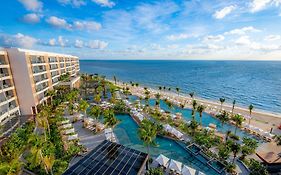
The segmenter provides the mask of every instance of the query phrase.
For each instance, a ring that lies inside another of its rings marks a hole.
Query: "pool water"
[[[225,123],[222,127],[222,124],[220,120],[214,117],[207,113],[203,113],[202,118],[202,125],[206,127],[211,123],[215,124],[217,127],[217,131],[224,133],[225,133],[230,130],[233,134],[235,131],[235,126]],[[174,105],[173,108],[169,108],[167,104],[163,101],[165,100],[160,100],[160,108],[166,111],[168,111],[172,113],[178,113],[176,112],[182,113],[183,118],[188,121],[192,120],[192,114],[191,116],[192,110],[190,109],[185,108],[183,109]],[[253,138],[260,141],[257,137],[250,134],[246,132],[241,130],[242,129],[237,128],[236,135],[237,135],[241,138],[246,137]],[[149,105],[151,106],[155,106],[155,99],[150,99],[149,101]],[[130,101],[134,101],[138,99],[138,97],[134,96],[130,96],[129,99]],[[195,118],[197,122],[200,122],[200,116],[197,112]],[[143,100],[142,103],[145,103]]]
[[[215,175],[219,174],[211,168],[207,166],[207,161],[204,163],[201,162],[195,157],[174,141],[167,138],[161,137],[157,137],[156,139],[157,147],[151,147],[150,150],[150,155],[154,157],[159,156],[157,155],[162,154],[168,157],[179,161],[186,165],[187,165],[206,174]],[[142,141],[139,139],[138,134],[138,126],[134,120],[130,116],[126,114],[121,114],[123,115],[116,115],[116,116],[121,122],[114,128],[114,132],[116,135],[120,144],[130,147],[143,152],[147,152],[147,150]]]

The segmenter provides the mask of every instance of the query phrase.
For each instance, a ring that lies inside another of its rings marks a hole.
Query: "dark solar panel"
[[[124,146],[122,145],[105,140],[83,158],[74,165],[64,172],[64,175],[122,175],[133,175],[138,174],[143,166],[147,160],[147,154]]]

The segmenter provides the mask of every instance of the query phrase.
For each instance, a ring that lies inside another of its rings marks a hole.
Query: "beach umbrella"
[[[172,159],[170,160],[169,169],[174,170],[179,173],[181,172],[182,167],[182,163]]]
[[[185,165],[183,165],[182,171],[182,175],[195,175],[196,171],[196,170],[192,168]]]
[[[168,163],[169,159],[170,158],[168,158],[162,154],[160,154],[156,159],[157,162],[162,166],[166,167]]]

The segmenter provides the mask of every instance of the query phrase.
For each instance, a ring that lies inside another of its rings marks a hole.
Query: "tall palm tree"
[[[197,102],[198,101],[194,100],[192,102],[192,119],[195,120],[195,115],[197,106]]]
[[[150,154],[150,146],[155,145],[155,141],[157,134],[157,126],[153,123],[150,121],[146,119],[144,119],[141,123],[139,128],[138,131],[138,135],[140,139],[141,140],[142,140],[144,145],[147,147],[147,151],[148,157]]]
[[[241,115],[237,114],[233,116],[232,119],[235,123],[235,134],[236,136],[237,128],[241,126],[244,119]]]
[[[54,90],[49,90],[46,92],[46,96],[49,96],[51,100],[51,104],[53,102],[53,98],[56,94],[56,91]]]
[[[176,87],[176,91],[177,91],[179,97],[179,93],[180,89],[179,87]]]
[[[198,113],[199,111],[200,119],[200,126],[202,126],[202,116],[204,109],[205,111],[205,106],[203,105],[199,105],[197,108]]]
[[[55,160],[55,156],[54,155],[50,155],[48,156],[44,156],[42,162],[43,160],[43,164],[44,164],[46,168],[45,169],[49,175],[49,173],[52,175],[53,175],[52,167],[53,167]]]
[[[113,77],[115,85],[117,84],[117,79],[115,75]]]
[[[229,116],[227,112],[225,111],[224,111],[219,115],[218,116],[218,117],[220,120],[222,124],[222,129],[223,127],[225,123],[225,122],[229,121]]]
[[[101,108],[98,106],[94,106],[90,109],[89,114],[91,116],[96,120],[99,118],[102,113]]]
[[[249,120],[249,124],[248,122],[249,126],[251,121],[252,115],[252,111],[254,107],[251,103],[248,108],[249,110],[250,117]]]
[[[84,120],[86,116],[87,118],[87,109],[88,109],[90,105],[89,104],[86,100],[81,100],[79,104],[79,110],[82,112],[84,112],[84,118],[83,116]]]
[[[194,95],[195,93],[194,92],[190,92],[189,95],[192,99],[193,100],[194,99]]]
[[[240,144],[233,142],[235,143],[231,144],[231,148],[230,146],[232,153],[233,151],[233,162],[232,162],[234,165],[235,157],[236,159],[238,153],[240,152],[241,148]]]
[[[226,133],[225,143],[226,142],[227,142],[230,135],[231,135],[231,131],[229,129]]]
[[[233,115],[236,102],[236,100],[233,100],[232,105],[232,115]]]
[[[225,98],[220,98],[219,100],[221,104],[221,109],[222,111],[222,106],[225,101]]]
[[[156,106],[158,106],[160,109],[160,100],[161,96],[158,92],[156,95],[155,93],[156,103],[155,102]]]
[[[116,117],[115,116],[114,111],[111,109],[106,109],[103,113],[104,117],[104,121],[106,125],[113,126],[116,124],[117,124],[118,121]]]

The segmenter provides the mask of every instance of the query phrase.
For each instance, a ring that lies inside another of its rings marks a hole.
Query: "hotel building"
[[[2,50],[1,60],[4,64],[1,64],[1,73],[5,74],[1,80],[4,85],[2,90],[1,88],[1,96],[3,92],[8,92],[5,97],[0,96],[3,100],[3,105],[6,104],[6,106],[2,108],[2,102],[1,105],[1,114],[0,119],[5,118],[5,112],[8,105],[10,108],[10,114],[18,109],[18,115],[30,115],[35,114],[38,112],[37,108],[39,104],[43,104],[47,102],[48,98],[46,94],[48,90],[52,90],[57,85],[69,86],[71,88],[78,88],[80,83],[80,78],[78,74],[80,69],[78,57],[55,53],[35,51],[17,48],[10,48]],[[60,76],[67,73],[70,75],[70,79],[63,82],[60,81]]]
[[[0,122],[1,124],[5,124],[8,120],[10,118],[20,115],[18,100],[14,84],[12,72],[11,74],[11,67],[9,61],[8,56],[6,51],[0,51]]]

